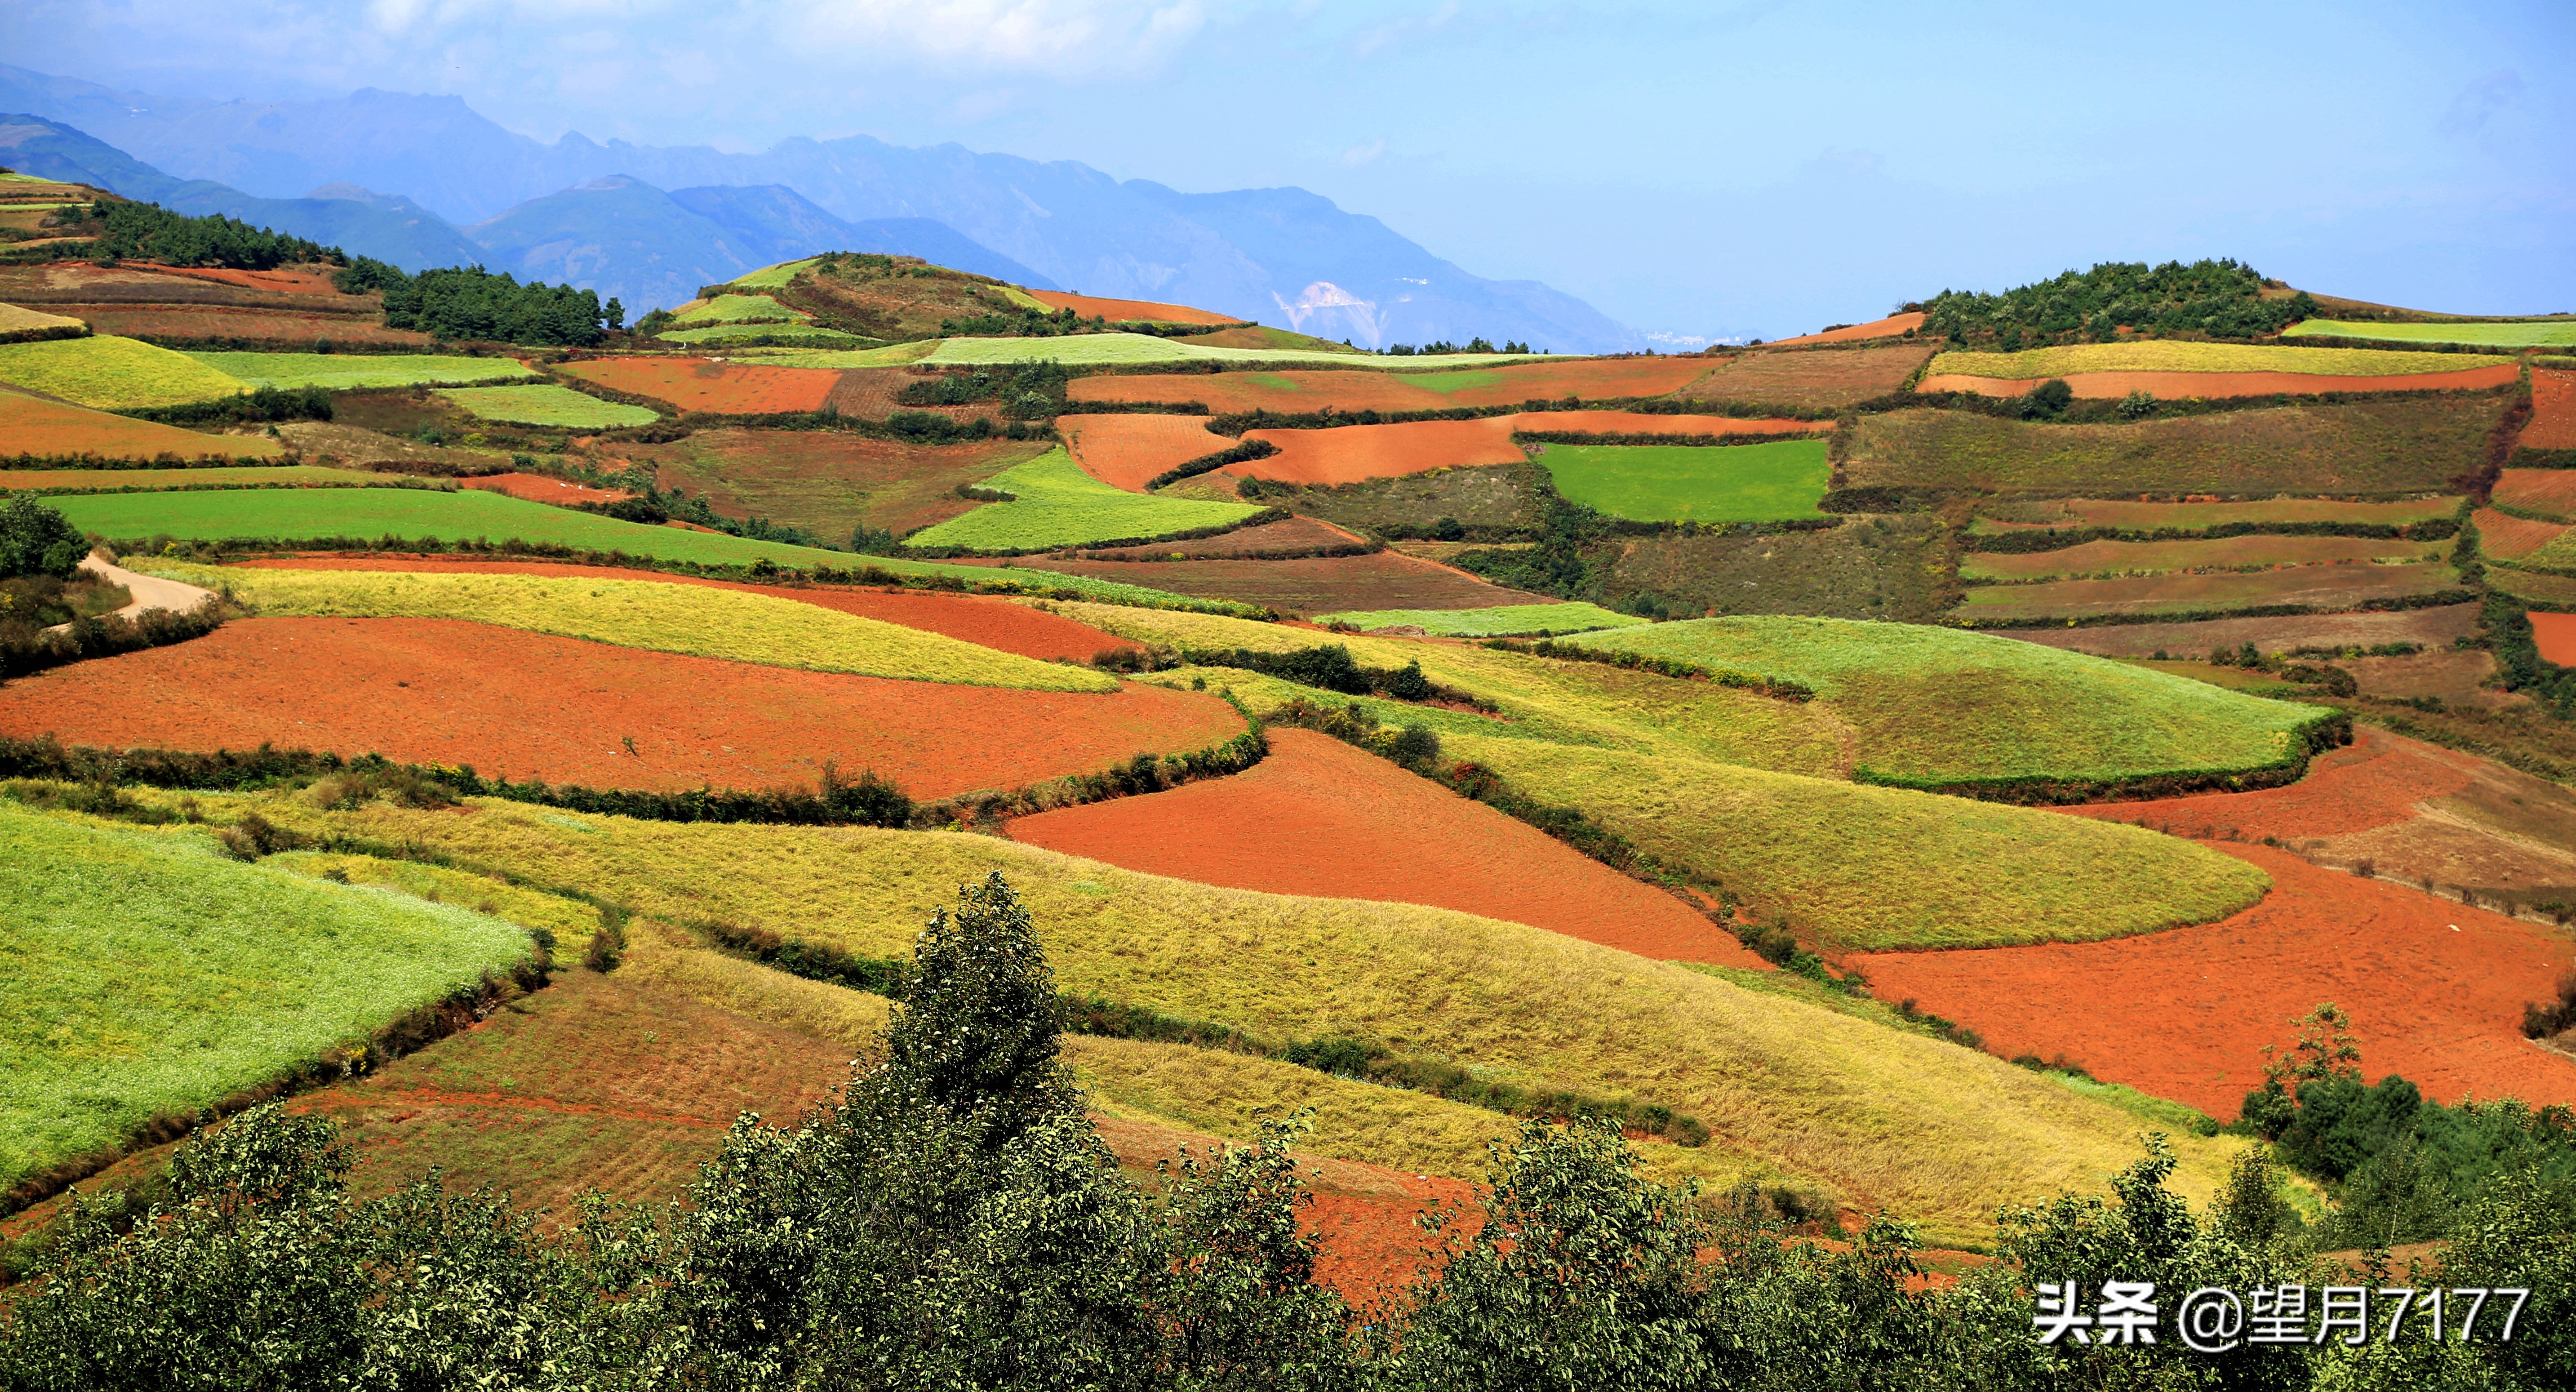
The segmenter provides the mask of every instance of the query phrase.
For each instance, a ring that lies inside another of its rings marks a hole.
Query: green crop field
[[[2292,347],[2171,340],[2147,340],[2135,342],[2052,346],[2011,353],[1943,352],[1931,360],[1925,376],[1955,374],[2004,379],[2038,379],[2092,372],[2127,371],[2206,373],[2275,372],[2358,377],[2449,372],[2510,363],[2511,358],[2485,355],[2323,347]]]
[[[358,470],[306,465],[250,465],[176,468],[68,469],[0,470],[0,489],[20,489],[43,493],[82,493],[193,488],[248,487],[275,485],[302,487],[383,485],[392,482],[387,475]]]
[[[2035,583],[1970,587],[1953,617],[1968,625],[2106,614],[2204,614],[2296,604],[2320,612],[2342,612],[2457,588],[2458,576],[2448,562],[2297,566],[2243,573],[2168,573],[2122,578],[2046,580]]]
[[[2167,503],[2119,499],[2077,498],[2000,502],[1986,505],[1967,528],[1971,535],[2003,534],[2033,526],[2064,528],[2102,527],[2136,531],[2168,529],[2194,531],[2235,523],[2346,523],[2400,526],[2452,516],[2459,508],[2458,498],[2437,495],[2414,499],[2383,502],[2350,502],[2312,498],[2286,497],[2234,502]]]
[[[51,1164],[124,1142],[139,1125],[166,1114],[185,1115],[367,1038],[392,1020],[529,955],[529,935],[499,919],[368,888],[336,885],[226,858],[203,830],[135,831],[0,804],[0,961],[6,961],[6,1010],[0,1010],[0,1188]]]
[[[728,294],[713,297],[704,302],[682,310],[673,316],[674,322],[689,324],[756,322],[803,322],[811,316],[782,304],[772,296]]]
[[[2183,771],[2230,771],[2268,764],[2282,756],[2294,731],[2324,713],[2312,708],[2250,698],[2103,659],[2003,638],[1924,625],[1780,617],[1734,617],[1684,621],[1589,635],[1577,641],[1587,648],[1644,653],[1805,682],[1853,733],[1855,768],[1929,783],[1996,776],[2107,779]]]
[[[0,381],[90,407],[111,410],[165,407],[220,399],[248,391],[252,385],[190,355],[107,334],[83,338],[0,345]]]
[[[795,339],[827,344],[862,344],[874,342],[861,336],[810,324],[755,321],[712,325],[706,327],[667,332],[657,335],[658,340],[688,344],[724,343],[744,339]]]
[[[2243,569],[2251,567],[2359,562],[2416,563],[2438,559],[2453,544],[2447,541],[2413,542],[2350,537],[2254,535],[2215,539],[2148,542],[2093,541],[2053,551],[2030,553],[1969,553],[1962,556],[1959,573],[1963,579],[2027,580],[2138,575],[2202,568]]]
[[[652,920],[730,922],[874,957],[908,954],[929,911],[990,869],[1002,869],[1028,904],[1061,987],[1279,1038],[1351,1035],[1470,1061],[1493,1079],[1650,1099],[1724,1124],[1705,1162],[1719,1172],[1804,1178],[1922,1222],[1937,1241],[1989,1238],[1994,1207],[2088,1184],[2134,1154],[2137,1117],[1994,1057],[1537,929],[1436,909],[1271,895],[1158,878],[977,835],[644,822],[477,801],[465,812],[414,812],[383,803],[328,813],[295,796],[199,796],[217,817],[246,806],[295,829],[410,846],[550,884],[573,884]],[[1944,812],[2026,819],[2034,830],[2104,833],[2219,859],[2213,853],[2130,828],[1921,797]],[[2182,1136],[2180,1191],[2205,1198],[2234,1143]],[[2050,892],[2080,902],[2085,891],[2053,883]]]
[[[583,429],[602,429],[646,425],[660,418],[652,409],[607,401],[552,382],[534,385],[440,389],[438,394],[476,417],[502,422]]]
[[[1130,333],[1105,333],[1043,338],[953,338],[940,341],[924,361],[941,364],[972,365],[1049,361],[1075,365],[1120,365],[1170,362],[1321,363],[1352,368],[1355,356],[1345,351],[1222,348]],[[1461,354],[1430,357],[1372,357],[1366,361],[1369,368],[1387,371],[1434,371],[1537,360],[1533,356],[1494,354]]]
[[[337,391],[416,386],[469,385],[535,378],[538,374],[516,359],[414,354],[343,354],[231,352],[197,352],[186,355],[251,387],[297,388],[316,387]]]
[[[734,360],[768,366],[799,367],[842,370],[910,365],[928,358],[939,346],[937,339],[896,343],[876,348],[842,349],[822,349],[787,347],[759,347],[743,350]]]
[[[2386,340],[2394,342],[2439,343],[2518,348],[2576,345],[2576,319],[2559,319],[2535,322],[2459,322],[2439,323],[2306,320],[2285,330],[2283,337],[2322,336]]]
[[[798,272],[815,264],[821,258],[811,257],[770,266],[745,274],[728,283],[737,286],[759,289],[773,289],[787,286]]]
[[[1058,449],[992,476],[984,485],[1016,495],[1016,501],[990,503],[907,537],[907,545],[964,547],[988,550],[1027,550],[1129,539],[1139,540],[1202,528],[1228,526],[1261,511],[1257,505],[1196,502],[1129,493],[1102,482],[1081,469],[1064,450]]]
[[[1201,607],[1208,603],[1131,584],[1005,567],[951,565],[876,557],[630,522],[480,491],[439,492],[417,489],[355,488],[176,492],[63,497],[54,504],[82,529],[129,542],[163,535],[182,540],[266,539],[284,542],[342,537],[540,542],[667,561],[742,566],[764,558],[782,567],[830,566],[847,570],[869,564],[905,576],[943,576],[977,584],[1020,584],[1034,591],[1069,590],[1117,603]]]
[[[2387,494],[2443,491],[2454,477],[2480,468],[2487,434],[2505,406],[2485,395],[2443,394],[2374,402],[2274,406],[2115,425],[2077,425],[2020,421],[1966,412],[1914,408],[1864,416],[1852,427],[1843,473],[1847,484],[2090,495],[2125,492],[2246,494],[2290,491]]]
[[[1344,623],[1366,631],[1408,626],[1422,629],[1428,636],[1471,637],[1557,635],[1643,624],[1650,621],[1587,603],[1572,603],[1504,606],[1452,611],[1414,610],[1353,611],[1313,616],[1316,623]]]
[[[657,582],[496,574],[278,570],[182,566],[138,560],[156,573],[211,589],[227,586],[262,615],[462,619],[616,645],[765,665],[944,683],[1058,691],[1114,692],[1117,680],[1105,673],[1017,656],[937,634],[770,595]]]
[[[1606,514],[1641,521],[1735,522],[1822,517],[1815,505],[1830,485],[1831,471],[1825,439],[1800,439],[1728,446],[1547,444],[1536,461],[1548,470],[1563,497]]]

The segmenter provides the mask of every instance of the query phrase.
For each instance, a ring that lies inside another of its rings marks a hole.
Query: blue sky
[[[1644,330],[1682,338],[1774,336],[1868,316],[1942,287],[1998,288],[2098,260],[2233,255],[2306,288],[2426,308],[2479,313],[2576,310],[2576,4],[2492,3],[2480,6],[1924,4],[1571,5],[1120,0],[255,0],[16,0],[0,14],[0,55],[37,70],[189,96],[280,99],[371,87],[456,94],[501,124],[548,140],[562,133],[753,150],[786,137],[856,134],[1076,161],[1191,191],[1296,184],[1368,213],[1482,276],[1541,278]]]

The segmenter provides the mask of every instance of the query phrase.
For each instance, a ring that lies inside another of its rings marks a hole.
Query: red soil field
[[[2515,517],[2489,508],[2480,508],[2473,511],[2472,520],[2479,532],[2479,548],[2487,555],[2506,560],[2517,559],[2535,553],[2554,541],[2569,529],[2564,525]]]
[[[1521,364],[1494,368],[1464,368],[1436,374],[1445,379],[1468,375],[1467,384],[1436,392],[1444,405],[1454,407],[1517,405],[1532,400],[1557,400],[1571,394],[1587,400],[1664,396],[1704,374],[1708,362],[1696,357],[1639,356],[1635,357]]]
[[[1203,417],[1134,414],[1066,415],[1055,421],[1077,463],[1092,476],[1115,487],[1139,492],[1154,478],[1183,463],[1233,448],[1240,442],[1208,431]]]
[[[251,459],[271,459],[282,453],[282,445],[263,437],[210,435],[98,411],[46,397],[0,388],[0,456],[83,454],[147,460],[168,452],[191,460],[209,454]]]
[[[1147,301],[1095,297],[1048,290],[1032,290],[1027,293],[1052,310],[1071,309],[1082,317],[1100,316],[1113,322],[1140,321],[1225,326],[1242,322],[1237,318],[1187,306]]]
[[[274,618],[238,620],[199,640],[50,670],[12,682],[0,707],[0,728],[23,738],[55,733],[71,744],[216,749],[272,744],[356,754],[373,751],[401,761],[471,764],[490,773],[594,786],[676,791],[696,787],[810,786],[830,758],[849,776],[872,769],[921,799],[1009,787],[1104,767],[1141,751],[1181,752],[1239,734],[1243,722],[1219,699],[1134,685],[1109,694],[1028,692],[799,671],[623,648],[455,620]]]
[[[927,378],[902,367],[845,370],[827,398],[828,403],[842,415],[875,421],[883,420],[896,411],[923,411],[965,423],[980,417],[1000,418],[998,403],[989,402],[955,406],[907,405],[896,399],[907,386]]]
[[[537,474],[503,473],[458,480],[467,488],[501,493],[527,500],[560,505],[588,502],[595,503],[612,502],[633,496],[629,491],[595,488]]]
[[[1823,332],[1774,341],[1764,346],[1777,347],[1810,344],[1848,342],[1899,336],[1910,330],[1919,330],[1927,317],[1921,312],[1905,312],[1875,321]]]
[[[2101,1077],[2233,1119],[2245,1092],[2261,1083],[2262,1045],[2289,1043],[2298,1017],[2328,1000],[2351,1012],[2367,1077],[2401,1074],[2437,1099],[2518,1097],[2535,1104],[2576,1103],[2576,1061],[2543,1051],[2518,1034],[2524,1004],[2552,997],[2570,954],[2566,940],[2549,930],[2397,886],[2311,865],[2291,854],[2258,845],[2213,844],[2270,872],[2276,886],[2263,902],[2221,922],[2101,943],[1854,956],[1882,998],[1906,999],[1979,1030],[1992,1053],[2071,1059]]]
[[[1036,557],[1018,558],[1019,567],[1121,581],[1201,598],[1234,600],[1300,614],[1385,609],[1461,609],[1551,602],[1547,597],[1507,589],[1447,566],[1389,550],[1371,554],[1279,560],[1217,559],[1151,563]]]
[[[1614,411],[1579,410],[1520,413],[1508,418],[1515,433],[1646,434],[1681,436],[1764,435],[1825,433],[1833,429],[1832,422],[1788,419],[1753,419],[1705,415],[1677,415]]]
[[[839,538],[861,523],[900,534],[953,517],[979,505],[956,494],[957,485],[978,483],[1003,469],[1046,452],[1047,442],[1016,442],[1001,438],[947,445],[922,444],[834,431],[723,428],[697,430],[677,442],[615,445],[618,460],[653,464],[660,487],[681,489],[703,498],[716,511],[733,516],[764,516]]]
[[[243,562],[253,568],[524,574],[700,585],[784,598],[936,633],[1042,661],[1061,657],[1084,661],[1107,648],[1135,648],[1132,642],[1078,622],[1005,600],[986,596],[815,586],[763,586],[650,571],[614,569],[532,561],[492,561],[396,556],[345,557],[325,556]]]
[[[176,267],[145,263],[121,263],[128,269],[282,293],[337,296],[339,292],[330,274],[313,271],[287,270],[260,271],[228,268]]]
[[[2541,656],[2546,661],[2563,666],[2576,667],[2576,614],[2551,613],[2534,610],[2526,614],[2533,627],[2536,645]]]
[[[2502,471],[2491,497],[2496,503],[2559,518],[2576,519],[2576,469],[2507,469]]]
[[[430,334],[388,328],[369,317],[328,313],[302,313],[276,309],[186,303],[180,304],[50,304],[46,309],[85,320],[96,333],[175,339],[244,339],[307,343],[327,338],[336,344],[373,344],[425,346],[435,341]]]
[[[1933,344],[1898,342],[1884,345],[1811,350],[1753,351],[1715,360],[1716,366],[1671,395],[1693,401],[1756,403],[1807,409],[1837,409],[1896,392],[1935,352]]]
[[[1200,539],[1104,549],[1087,548],[1070,554],[1077,558],[1164,562],[1174,558],[1199,559],[1281,557],[1311,557],[1320,551],[1367,546],[1360,536],[1320,520],[1306,517],[1293,517]],[[1153,571],[1139,571],[1139,576],[1152,576]]]
[[[1763,963],[1728,932],[1673,897],[1588,859],[1540,831],[1321,733],[1286,727],[1270,731],[1271,755],[1246,773],[1156,793],[1014,819],[1006,828],[1012,839],[1149,873],[1276,893],[1424,904],[1524,923],[1654,958],[1758,967]]]
[[[2354,392],[2482,389],[2509,385],[2518,380],[2519,368],[2511,363],[2450,372],[2364,376],[2278,372],[2215,372],[2109,371],[2072,373],[2063,377],[2077,398],[2119,399],[2134,391],[2147,391],[2162,399],[2217,398]],[[2000,379],[1957,374],[1940,374],[1924,377],[1915,389],[1922,392],[1963,392],[2002,398],[2022,397],[2046,379]]]
[[[1302,484],[1340,484],[1456,466],[1525,463],[1526,457],[1510,438],[1514,416],[1461,421],[1431,421],[1304,430],[1253,430],[1243,438],[1265,440],[1278,447],[1279,454],[1226,466],[1219,473]]]
[[[1094,375],[1074,379],[1068,386],[1068,399],[1074,403],[1173,404],[1200,403],[1219,415],[1264,409],[1296,415],[1324,410],[1433,411],[1459,403],[1386,371],[1354,368],[1295,371]]]
[[[561,371],[611,388],[665,402],[683,411],[729,414],[754,414],[816,411],[825,403],[842,376],[833,370],[757,366],[695,358],[616,358],[565,364]]]
[[[2217,793],[2178,798],[2065,807],[2060,812],[2103,820],[2137,823],[2201,839],[2224,837],[2230,828],[2247,841],[2269,836],[2287,840],[2340,835],[2410,819],[2417,802],[2461,791],[2475,780],[2475,759],[2363,725],[2356,728],[2355,744],[2315,757],[2306,778],[2285,786],[2239,793]]]
[[[2538,449],[2576,449],[2576,372],[2535,368],[2531,371],[2533,415],[2519,438],[2519,446]]]

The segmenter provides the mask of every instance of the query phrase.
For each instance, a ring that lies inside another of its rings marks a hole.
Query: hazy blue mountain
[[[404,192],[450,220],[476,223],[595,179],[621,174],[661,189],[780,185],[848,224],[929,218],[1063,288],[1101,295],[1177,301],[1364,344],[1514,337],[1561,351],[1607,351],[1644,346],[1637,334],[1581,301],[1536,282],[1498,282],[1471,275],[1373,220],[1297,188],[1187,195],[1150,181],[1121,181],[1076,162],[1044,163],[946,145],[914,150],[862,136],[826,141],[792,139],[755,154],[594,142],[574,132],[549,145],[498,127],[456,99],[367,90],[328,100],[264,103],[173,100],[0,66],[0,109],[26,109],[76,123],[166,169],[282,196],[336,181]]]
[[[372,194],[350,185],[315,191],[317,196],[285,199],[258,197],[214,181],[177,179],[69,126],[29,115],[0,115],[0,163],[40,176],[90,184],[127,197],[150,201],[192,216],[220,214],[412,269],[473,263],[482,252],[451,225],[407,198]]]
[[[874,219],[856,223],[842,220],[782,185],[740,186],[715,185],[671,190],[672,200],[750,243],[767,247],[761,265],[806,256],[825,249],[917,256],[939,265],[1043,289],[1060,288],[1038,272],[965,237],[943,223],[927,218]]]

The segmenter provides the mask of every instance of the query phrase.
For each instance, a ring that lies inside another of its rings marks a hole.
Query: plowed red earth
[[[1253,372],[1098,375],[1076,378],[1068,386],[1068,399],[1076,403],[1199,404],[1220,415],[1266,409],[1295,415],[1330,409],[1342,411],[1433,411],[1455,404],[1442,394],[1409,382],[1399,375],[1370,369],[1321,369],[1277,372]]]
[[[1048,812],[1009,823],[1013,839],[1154,874],[1267,892],[1425,904],[1524,923],[1650,957],[1759,967],[1762,962],[1729,933],[1674,898],[1603,866],[1519,821],[1323,734],[1290,728],[1270,731],[1270,757],[1243,774],[1155,794]]]
[[[1192,307],[1156,302],[1095,297],[1055,291],[1038,290],[1027,292],[1051,309],[1070,309],[1084,317],[1098,316],[1113,321],[1142,321],[1219,326],[1240,323],[1236,318]]]
[[[927,379],[905,368],[847,369],[830,393],[827,402],[842,415],[869,420],[884,420],[896,411],[919,411],[939,415],[961,423],[999,416],[998,403],[990,402],[950,406],[905,404],[898,399],[901,393],[913,384]]]
[[[728,414],[758,414],[817,411],[828,399],[842,376],[834,370],[747,365],[696,358],[617,358],[565,364],[561,371],[616,390],[666,402],[683,411]]]
[[[1906,312],[1879,320],[1818,333],[1774,341],[1766,346],[1779,347],[1823,343],[1849,342],[1900,336],[1910,330],[1920,329],[1926,317],[1922,312]]]
[[[330,276],[319,272],[281,270],[261,271],[225,268],[193,267],[172,267],[153,264],[124,263],[131,269],[249,288],[296,294],[335,295],[339,293]]]
[[[1202,598],[1235,600],[1297,614],[1386,609],[1462,609],[1549,602],[1546,597],[1503,588],[1448,566],[1389,550],[1372,554],[1290,559],[1213,559],[1141,564],[1130,562],[1034,557],[1017,559],[1018,566],[1131,583]]]
[[[1063,415],[1056,423],[1077,463],[1094,477],[1117,488],[1140,492],[1152,479],[1181,464],[1232,449],[1240,442],[1208,431],[1203,417],[1143,414]]]
[[[2519,446],[2538,449],[2576,449],[2576,372],[2534,368],[2531,374],[2533,415],[2519,438]]]
[[[2413,818],[2415,803],[2460,791],[2474,781],[2473,759],[2367,726],[2358,726],[2353,745],[2317,756],[2302,780],[2276,789],[2058,808],[2067,814],[2134,823],[2198,839],[2225,838],[2231,830],[2247,841],[2271,836],[2285,840],[2342,835]]]
[[[434,557],[317,557],[244,562],[245,566],[289,569],[448,572],[542,575],[700,585],[775,596],[936,633],[1031,658],[1087,660],[1104,649],[1137,647],[1133,642],[1072,620],[992,597],[854,588],[762,586],[649,571],[611,569],[542,562],[448,560]]]
[[[2352,392],[2486,389],[2516,382],[2520,369],[2512,363],[2450,372],[2364,376],[2278,372],[2184,372],[2106,371],[2067,374],[2064,379],[2078,398],[2118,399],[2142,390],[2164,399],[2219,398]],[[1923,392],[1963,392],[2004,399],[2026,395],[2040,384],[2038,380],[2003,379],[1940,373],[1922,379],[1916,389]]]
[[[388,328],[372,319],[337,313],[298,313],[285,310],[190,303],[169,304],[50,304],[47,310],[83,319],[98,333],[171,339],[232,339],[310,344],[326,339],[338,345],[377,344],[424,347],[436,341],[430,334]]]
[[[458,480],[467,488],[501,493],[522,499],[560,505],[588,502],[603,503],[616,501],[633,496],[630,492],[595,488],[537,474],[505,473]]]
[[[401,761],[472,764],[489,773],[591,786],[666,790],[810,785],[827,759],[850,775],[872,769],[920,799],[1009,787],[1103,767],[1142,751],[1181,752],[1234,736],[1243,722],[1214,697],[1134,685],[1109,694],[1030,692],[798,671],[617,647],[456,620],[277,618],[240,620],[196,641],[63,667],[12,681],[0,703],[0,730],[20,738],[54,734],[73,744],[211,749],[273,744],[357,754],[373,751]]]
[[[1438,378],[1454,381],[1463,376],[1465,383],[1437,391],[1445,405],[1478,407],[1516,405],[1535,400],[1555,401],[1571,395],[1587,400],[1651,397],[1671,393],[1705,373],[1707,360],[1693,357],[1641,356],[1637,357],[1537,363],[1439,373]]]
[[[2570,956],[2565,940],[2546,929],[2397,886],[2311,865],[2291,854],[2258,845],[2212,843],[2269,871],[2276,886],[2263,902],[2221,922],[2108,942],[1853,957],[1881,998],[1905,999],[1978,1030],[1994,1053],[2072,1059],[2100,1077],[2233,1119],[2246,1092],[2261,1083],[2261,1046],[2291,1041],[2297,1019],[2323,1001],[2350,1011],[2368,1078],[2399,1073],[2437,1099],[2518,1097],[2535,1104],[2576,1103],[2576,1062],[2541,1050],[2518,1034],[2524,1004],[2551,997]]]
[[[2544,660],[2563,666],[2576,667],[2576,614],[2532,612],[2527,615],[2532,624],[2537,647]]]
[[[1783,419],[1757,419],[1704,415],[1676,415],[1633,412],[1581,410],[1521,413],[1508,418],[1514,432],[1623,435],[1635,434],[1685,436],[1766,435],[1825,433],[1832,428],[1830,422]]]
[[[1302,484],[1340,484],[1451,467],[1525,462],[1526,457],[1510,438],[1512,416],[1463,421],[1433,421],[1302,430],[1253,430],[1244,437],[1271,442],[1280,452],[1267,457],[1228,465],[1218,473]]]
[[[2567,531],[2564,525],[2515,517],[2487,507],[2473,511],[2472,520],[2478,531],[2478,545],[2484,553],[2502,559],[2517,559],[2540,551]]]
[[[167,425],[133,419],[28,394],[0,389],[0,456],[92,454],[114,458],[151,459],[166,453],[189,459],[217,455],[254,459],[274,458],[283,451],[277,442],[259,437],[206,435]]]
[[[2507,469],[2502,471],[2492,497],[2496,503],[2560,518],[2576,518],[2576,469]]]

